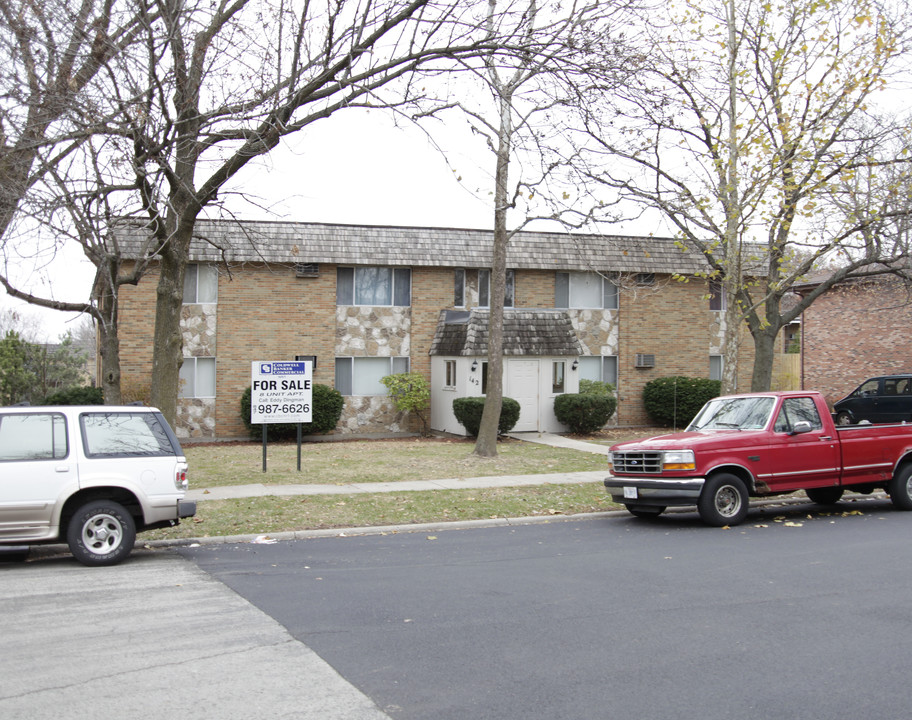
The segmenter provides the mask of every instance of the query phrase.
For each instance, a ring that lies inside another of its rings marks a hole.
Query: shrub
[[[585,379],[581,379],[579,383],[579,393],[586,395],[612,396],[616,387],[612,384],[607,382]]]
[[[588,434],[600,430],[608,421],[616,409],[617,401],[615,396],[591,393],[569,394],[558,395],[554,401],[554,411],[558,420],[569,427],[571,432],[578,434]]]
[[[79,387],[72,387],[68,389],[52,393],[45,398],[44,405],[99,405],[103,404],[103,394],[101,388],[88,386],[83,386]]]
[[[468,434],[477,437],[485,402],[485,396],[475,397],[458,398],[453,401],[453,410],[457,420],[464,426]],[[510,431],[518,421],[520,413],[520,404],[514,399],[505,396],[502,400],[502,407],[498,427],[499,434],[504,434]]]
[[[423,436],[429,434],[428,423],[426,412],[430,405],[431,394],[429,381],[419,373],[412,372],[389,375],[381,378],[381,382],[387,389],[397,411],[408,413],[412,412],[421,420]]]
[[[688,425],[707,401],[719,395],[721,391],[721,381],[702,378],[693,378],[681,376],[673,376],[654,379],[646,384],[643,391],[644,406],[651,419],[658,425],[682,427]]]
[[[340,392],[328,386],[320,384],[314,384],[312,390],[312,422],[302,424],[302,434],[323,434],[328,433],[335,429],[340,419],[344,403],[344,399]],[[262,439],[262,424],[250,424],[251,408],[251,389],[248,385],[242,396],[240,403],[240,411],[242,420],[252,439]],[[277,423],[269,425],[267,437],[274,440],[297,439],[297,425],[293,423]]]

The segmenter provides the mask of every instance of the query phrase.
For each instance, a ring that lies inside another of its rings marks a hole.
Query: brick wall
[[[296,355],[316,355],[315,382],[334,386],[337,346],[336,265],[321,265],[319,278],[297,278],[291,265],[248,264],[220,269],[216,332],[217,394],[214,411],[216,436],[223,438],[244,437],[246,433],[239,414],[239,398],[250,382],[250,363],[255,360],[291,359]],[[619,378],[619,425],[641,425],[649,422],[642,405],[642,388],[650,379],[668,375],[708,376],[711,349],[718,344],[718,313],[709,312],[704,282],[679,283],[660,276],[655,286],[622,288],[617,311],[577,311],[573,321],[591,354],[618,354]],[[429,349],[441,309],[453,307],[453,268],[414,268],[412,274],[412,298],[409,345],[412,370],[430,378]],[[151,369],[151,351],[157,275],[153,270],[136,286],[121,291],[121,345],[123,373],[148,380]],[[515,306],[529,308],[554,307],[554,273],[549,271],[516,271]],[[363,432],[401,426],[402,418],[376,398],[368,403],[346,399],[347,413],[377,414],[376,423],[358,423]],[[470,308],[477,303],[477,273],[470,270],[467,274],[467,302]],[[655,354],[657,367],[650,369],[634,368],[636,353]],[[749,387],[750,365],[748,356],[741,369]],[[408,428],[418,429],[414,418]],[[750,351],[749,338],[743,347]]]
[[[804,360],[804,387],[822,392],[830,403],[843,397],[868,377],[897,373],[912,373],[912,350],[908,337],[908,329],[912,323],[912,309],[907,292],[898,281],[884,279],[838,287],[829,291],[819,298],[805,311],[802,322],[802,337]]]

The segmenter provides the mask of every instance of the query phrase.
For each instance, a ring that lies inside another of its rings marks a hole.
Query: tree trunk
[[[155,325],[153,343],[153,361],[151,391],[152,404],[159,409],[172,427],[176,427],[177,411],[177,398],[179,390],[179,375],[182,362],[182,337],[180,325],[185,271],[189,255],[189,240],[191,233],[187,232],[186,239],[175,233],[161,251],[160,277],[157,289]]]
[[[754,361],[751,388],[751,392],[762,392],[771,390],[773,369],[775,358],[777,340],[780,328],[776,325],[770,325],[753,334],[754,346]]]
[[[110,291],[103,291],[97,302],[98,309],[101,317],[96,323],[99,340],[99,351],[101,358],[101,372],[100,383],[106,405],[120,405],[123,401],[121,386],[121,374],[119,348],[118,319],[118,311],[116,294]]]

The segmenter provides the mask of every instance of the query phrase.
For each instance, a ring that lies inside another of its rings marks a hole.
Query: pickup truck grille
[[[658,452],[613,452],[614,472],[637,473],[660,473],[662,470],[662,454]]]

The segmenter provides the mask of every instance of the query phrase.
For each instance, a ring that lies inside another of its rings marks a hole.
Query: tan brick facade
[[[246,435],[239,413],[240,396],[250,383],[251,361],[289,359],[297,355],[317,356],[314,381],[333,386],[336,356],[409,356],[412,370],[430,377],[429,351],[441,310],[454,307],[454,267],[412,267],[410,308],[370,308],[336,305],[337,265],[320,264],[318,277],[297,278],[293,265],[244,263],[219,268],[218,301],[215,306],[186,306],[183,318],[185,356],[213,354],[216,359],[216,399],[180,400],[179,428],[181,436],[235,438]],[[654,286],[622,288],[617,310],[568,310],[585,354],[618,356],[619,425],[648,424],[641,400],[643,386],[651,379],[669,375],[708,376],[710,354],[717,351],[721,338],[718,314],[709,310],[703,281],[679,282],[660,274]],[[122,289],[120,300],[123,375],[148,379],[151,368],[151,349],[157,275],[152,271],[135,287]],[[399,431],[417,427],[394,411],[386,397],[348,397],[339,432]],[[515,271],[515,305],[519,308],[553,308],[555,303],[555,272],[530,269]],[[478,271],[466,270],[466,306],[477,306]],[[654,354],[657,363],[650,369],[634,367],[637,353]]]

